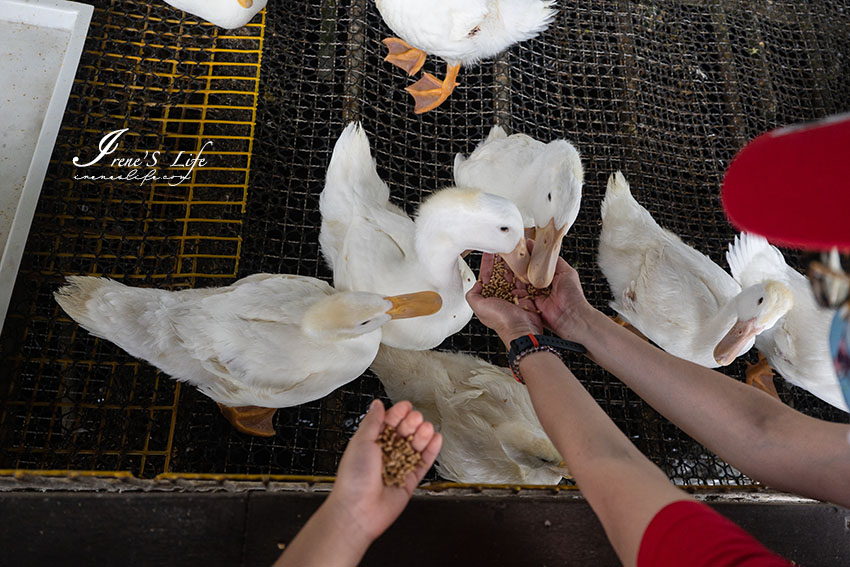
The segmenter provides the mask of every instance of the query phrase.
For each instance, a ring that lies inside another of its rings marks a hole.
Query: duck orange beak
[[[525,237],[522,236],[516,246],[510,253],[501,255],[502,257],[515,276],[524,283],[529,283],[527,274],[529,265],[530,256]]]
[[[393,319],[402,319],[430,315],[440,311],[442,304],[442,300],[440,295],[433,291],[423,291],[414,293],[394,296],[389,296],[384,298],[392,303],[392,307],[386,312]]]
[[[553,219],[543,227],[537,227],[536,230],[534,246],[530,256],[527,274],[529,283],[537,289],[543,289],[550,285],[553,279],[563,239],[569,226],[565,223],[560,229],[556,228]]]
[[[715,348],[713,354],[715,360],[719,365],[724,366],[732,363],[742,352],[747,343],[764,329],[755,324],[756,319],[754,318],[743,322],[738,321],[724,337],[720,341]]]

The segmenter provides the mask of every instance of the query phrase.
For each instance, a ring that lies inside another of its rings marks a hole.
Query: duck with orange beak
[[[66,313],[88,331],[117,345],[130,354],[148,362],[177,379],[191,384],[216,402],[224,415],[239,432],[259,436],[275,436],[273,417],[277,408],[294,406],[320,398],[360,376],[372,362],[377,353],[384,325],[394,320],[431,315],[441,309],[441,296],[431,291],[387,297],[373,293],[338,292],[323,281],[304,276],[277,274],[254,274],[225,287],[174,291],[127,286],[103,277],[68,277],[68,284],[57,291],[54,296]]]
[[[337,140],[328,168],[325,186],[320,197],[322,223],[319,239],[321,250],[334,275],[334,285],[339,290],[365,291],[393,295],[428,289],[438,292],[444,301],[440,311],[431,316],[403,321],[393,321],[384,326],[382,342],[392,347],[413,350],[426,350],[436,347],[447,337],[459,331],[469,322],[473,313],[464,296],[474,285],[476,278],[460,255],[467,249],[503,255],[509,266],[519,274],[527,271],[529,258],[521,214],[510,200],[472,188],[449,187],[436,191],[420,204],[415,220],[389,201],[389,188],[378,175],[367,135],[358,123],[351,123]]]
[[[522,134],[509,135],[498,125],[492,128],[488,136],[467,159],[460,153],[455,157],[454,172],[455,180],[458,185],[473,187],[501,196],[512,201],[522,214],[527,237],[534,238],[535,245],[530,255],[526,274],[514,271],[538,289],[548,287],[552,280],[564,236],[576,220],[580,207],[584,174],[579,154],[573,145],[563,139],[544,143]]]

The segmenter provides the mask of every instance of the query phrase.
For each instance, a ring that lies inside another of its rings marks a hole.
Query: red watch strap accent
[[[521,379],[511,368],[511,372],[515,380],[521,384],[525,385],[525,383],[523,379]]]
[[[539,345],[539,343],[536,337],[532,334],[528,334],[527,336],[531,341],[534,347],[538,347]]]

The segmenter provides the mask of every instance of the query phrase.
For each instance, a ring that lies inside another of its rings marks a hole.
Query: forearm
[[[653,346],[594,310],[575,330],[561,329],[584,345],[592,359],[621,380],[664,416],[732,465],[751,477],[774,487],[850,506],[850,454],[846,444],[847,426],[820,421],[803,415],[762,392],[715,371],[673,356]]]
[[[520,370],[526,382],[535,411],[547,434],[561,454],[582,492],[601,521],[611,542],[624,564],[634,565],[645,528],[657,512],[671,502],[689,497],[674,487],[660,470],[640,453],[602,410],[579,382],[555,355],[548,353],[536,353],[525,358],[520,362]]]
[[[349,518],[344,510],[329,496],[299,532],[274,565],[276,567],[355,567],[362,558],[373,540],[359,531],[355,519]]]

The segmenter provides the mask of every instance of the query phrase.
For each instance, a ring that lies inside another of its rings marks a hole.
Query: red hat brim
[[[850,143],[850,112],[817,122],[777,129],[760,136],[745,146],[733,160],[726,173],[721,196],[727,217],[737,229],[758,234],[777,244],[797,248],[824,250],[836,247],[842,250],[850,250]]]

